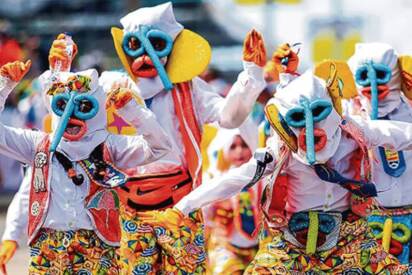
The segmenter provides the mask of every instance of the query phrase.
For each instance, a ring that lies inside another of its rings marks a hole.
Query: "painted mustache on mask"
[[[384,99],[389,93],[389,88],[386,84],[390,81],[392,72],[390,68],[387,65],[379,63],[374,63],[370,61],[358,68],[355,74],[355,79],[358,85],[362,86],[361,93],[371,101],[371,105],[372,109],[371,114],[371,119],[378,119],[378,102]]]
[[[327,142],[327,137],[325,131],[314,127],[314,124],[326,119],[332,111],[332,105],[329,101],[321,99],[315,100],[311,102],[306,97],[302,97],[299,102],[300,106],[295,107],[288,111],[285,116],[285,119],[288,125],[295,128],[301,129],[298,140],[299,147],[306,152],[306,157],[309,164],[311,165],[316,162],[316,153],[324,148]]]

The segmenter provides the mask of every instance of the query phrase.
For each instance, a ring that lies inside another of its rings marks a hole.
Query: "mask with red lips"
[[[324,81],[314,75],[309,71],[292,80],[286,85],[282,85],[272,100],[278,109],[286,124],[297,138],[298,142],[298,150],[295,155],[297,159],[306,164],[311,165],[318,163],[324,163],[330,159],[335,153],[339,144],[341,136],[341,130],[339,126],[341,118],[334,108],[332,101],[329,95]]]

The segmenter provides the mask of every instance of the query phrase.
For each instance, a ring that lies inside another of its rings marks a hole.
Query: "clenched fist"
[[[290,48],[292,48],[289,44],[285,43],[285,44],[280,45],[272,55],[272,59],[275,64],[277,71],[283,73],[295,73],[297,69],[299,61],[298,55]],[[282,60],[287,57],[287,62],[283,63],[282,65]]]

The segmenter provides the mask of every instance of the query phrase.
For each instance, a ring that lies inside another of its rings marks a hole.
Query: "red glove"
[[[260,33],[253,29],[247,35],[244,41],[243,50],[243,59],[244,61],[253,62],[257,65],[261,67],[264,67],[266,63],[266,49],[264,43],[263,37]]]

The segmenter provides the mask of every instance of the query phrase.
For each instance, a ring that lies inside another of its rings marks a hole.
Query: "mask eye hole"
[[[140,48],[141,47],[141,43],[140,42],[136,37],[132,36],[130,37],[129,37],[128,41],[128,45],[129,49],[133,50],[134,51]]]
[[[285,116],[286,123],[291,127],[300,128],[305,126],[305,116],[304,111],[302,108],[298,107],[296,107],[287,112]]]
[[[323,120],[328,117],[332,110],[332,106],[331,103],[325,100],[315,100],[310,104],[311,112],[312,110],[313,120],[315,122],[319,122]]]
[[[378,79],[384,79],[386,76],[386,72],[381,70],[376,70],[376,75]]]
[[[315,107],[312,111],[314,117],[316,117],[320,115],[326,108],[325,106],[319,106]]]
[[[357,70],[355,76],[356,81],[358,85],[365,87],[370,85],[370,82],[368,76],[368,70],[366,66],[363,66],[358,69]]]
[[[64,111],[66,107],[67,103],[66,100],[62,99],[58,99],[60,100],[57,100],[56,105],[59,110]]]
[[[81,102],[80,100],[79,107],[79,111],[83,113],[89,113],[93,108],[93,104],[88,100],[82,100]]]
[[[156,51],[162,51],[166,46],[166,41],[164,39],[156,37],[150,37],[149,40],[153,47]]]
[[[88,120],[94,117],[97,113],[99,109],[99,104],[97,100],[93,97],[88,95],[79,95],[75,98],[76,106],[74,112],[75,117],[82,120]]]
[[[304,113],[302,112],[294,112],[291,116],[292,120],[297,121],[301,121],[305,119]]]
[[[363,81],[367,80],[368,76],[368,74],[367,70],[362,70],[360,74],[360,80],[364,80]]]

